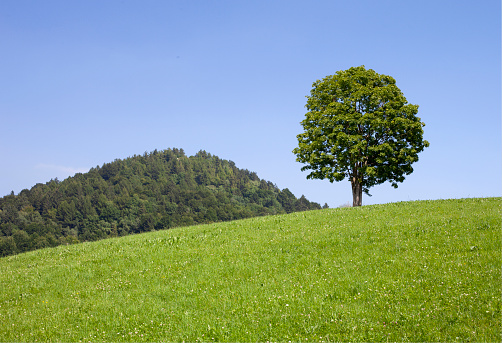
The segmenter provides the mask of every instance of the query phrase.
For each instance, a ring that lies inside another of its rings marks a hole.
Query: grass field
[[[0,259],[0,341],[62,341],[66,342],[175,341],[293,341],[297,342],[328,341],[452,341],[501,342],[502,273],[501,198],[470,199],[411,202],[306,212],[175,229],[90,243],[46,249]]]

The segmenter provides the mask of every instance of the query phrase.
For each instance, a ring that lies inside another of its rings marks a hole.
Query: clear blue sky
[[[413,173],[395,190],[388,183],[372,188],[373,197],[363,197],[363,205],[409,200],[498,196],[502,194],[501,131],[501,8],[500,0],[352,1],[260,1],[173,1],[163,0],[51,1],[1,0],[0,5],[0,197],[56,178],[61,179],[115,159],[172,147],[183,148],[189,156],[202,149],[221,158],[234,161],[238,167],[255,171],[259,176],[310,200],[336,207],[352,200],[350,182],[309,181],[292,152],[302,128],[299,122],[304,118],[306,98],[314,81],[349,67],[363,65],[379,73],[393,76],[409,102],[420,106],[419,115],[425,123],[425,137],[432,145],[422,153]]]

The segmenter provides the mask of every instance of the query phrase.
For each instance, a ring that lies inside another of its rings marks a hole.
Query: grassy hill
[[[35,251],[0,259],[0,341],[223,341],[478,341],[501,341],[501,198],[425,201],[303,212],[180,228]]]

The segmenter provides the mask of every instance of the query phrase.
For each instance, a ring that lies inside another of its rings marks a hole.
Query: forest
[[[322,208],[319,204],[308,200],[302,195],[299,199],[286,188],[281,190],[270,181],[261,180],[256,173],[237,168],[234,162],[221,159],[202,150],[193,156],[187,156],[182,149],[174,148],[121,159],[92,168],[86,173],[79,173],[60,182],[57,178],[44,184],[40,183],[15,195],[14,192],[0,199],[0,256],[6,256],[37,249],[90,241],[182,226],[317,209]]]

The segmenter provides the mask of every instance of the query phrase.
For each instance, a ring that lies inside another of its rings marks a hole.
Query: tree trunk
[[[351,181],[353,197],[353,207],[360,206],[362,205],[362,186],[360,182],[355,178],[354,177],[352,181]]]

